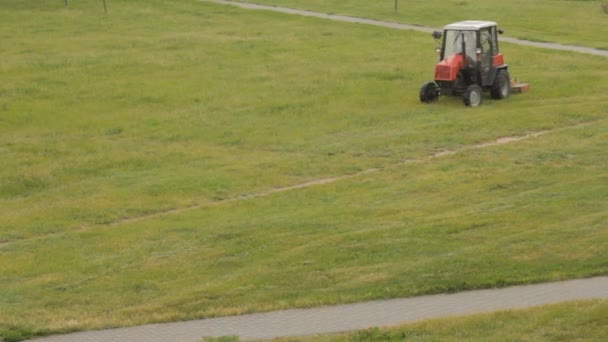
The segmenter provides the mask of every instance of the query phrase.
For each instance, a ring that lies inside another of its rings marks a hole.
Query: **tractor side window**
[[[482,52],[484,55],[488,54],[492,54],[492,48],[493,44],[492,37],[491,33],[489,29],[482,29],[480,33],[480,40],[481,44]]]
[[[489,67],[492,63],[492,58],[493,54],[492,51],[494,43],[493,41],[491,32],[489,28],[484,29],[480,30],[481,57],[482,67]]]

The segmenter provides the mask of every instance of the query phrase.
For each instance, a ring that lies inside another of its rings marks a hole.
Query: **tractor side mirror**
[[[436,39],[440,39],[442,36],[442,32],[438,31],[434,31],[432,34],[433,38]]]
[[[500,29],[499,28],[498,33],[502,35],[504,32],[504,30]]]

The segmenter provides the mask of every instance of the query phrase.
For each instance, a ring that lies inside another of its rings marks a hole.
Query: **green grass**
[[[603,39],[608,33],[608,17],[602,7],[603,0],[537,0],[533,1],[519,0],[506,1],[494,0],[459,0],[399,1],[399,12],[394,11],[395,0],[370,1],[366,0],[244,0],[243,2],[265,4],[338,14],[400,22],[417,25],[440,28],[447,24],[462,20],[490,20],[498,22],[508,36],[540,42],[552,42],[608,49],[608,43]]]
[[[298,338],[278,339],[273,341],[335,341],[449,341],[599,341],[604,341],[608,333],[608,301],[592,301],[590,302],[578,302],[546,306],[524,310],[517,310],[494,313],[424,321],[399,327],[394,327],[382,329],[372,329],[346,334]]]
[[[0,276],[0,336],[12,339],[55,332],[128,325],[461,290],[607,274],[607,189],[606,159],[608,98],[603,93],[608,75],[603,58],[502,44],[512,76],[532,82],[532,92],[503,101],[486,100],[480,109],[465,108],[459,99],[445,98],[428,107],[417,102],[418,86],[432,75],[434,61],[433,42],[424,34],[252,11],[194,1],[111,1],[107,17],[97,2],[28,2],[13,0],[0,3],[3,46],[0,92]],[[381,171],[358,175],[329,184],[239,200],[243,196],[334,176],[353,175],[372,167]],[[553,133],[508,145],[465,150],[469,146],[529,132],[558,129]],[[464,149],[455,155],[429,159],[438,151]],[[163,216],[148,216],[173,210],[180,210]]]

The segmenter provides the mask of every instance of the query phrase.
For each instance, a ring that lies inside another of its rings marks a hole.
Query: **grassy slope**
[[[336,342],[345,341],[484,341],[604,341],[608,333],[608,301],[595,301],[593,302],[577,302],[547,306],[525,310],[506,311],[497,313],[445,319],[431,320],[413,324],[379,330],[375,329],[342,335],[281,339],[274,341],[331,341]]]
[[[497,0],[458,0],[400,1],[400,10],[395,14],[393,0],[372,1],[366,0],[243,0],[247,2],[266,4],[339,14],[386,20],[439,28],[449,23],[462,20],[492,20],[498,22],[508,36],[537,41],[562,43],[608,49],[608,43],[603,39],[608,33],[608,17],[601,7],[602,0],[571,1],[565,0],[513,0],[508,2]]]
[[[17,1],[0,3],[7,50],[0,65],[4,83],[0,87],[0,148],[4,164],[0,172],[0,305],[0,325],[11,332],[92,328],[429,293],[603,274],[608,271],[602,252],[608,248],[605,158],[608,99],[597,95],[607,77],[604,58],[503,46],[514,75],[523,75],[535,86],[531,93],[502,102],[487,101],[481,109],[465,109],[458,99],[442,99],[440,104],[425,107],[417,103],[418,85],[431,74],[434,55],[418,47],[432,44],[425,35],[256,12],[194,2],[112,2],[110,17],[103,17],[96,4],[78,3],[67,9],[49,2],[27,4]],[[512,145],[471,151],[418,163],[396,164],[404,159],[423,159],[437,152],[524,133],[573,125],[582,122],[597,122]],[[238,202],[221,202],[227,198],[311,180],[355,172],[378,166],[382,171],[328,185]],[[122,219],[193,205],[203,208],[137,222],[120,223]]]

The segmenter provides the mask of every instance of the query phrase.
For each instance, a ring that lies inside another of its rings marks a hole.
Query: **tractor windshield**
[[[468,57],[473,59],[476,54],[476,48],[477,44],[476,35],[477,31],[448,30],[445,34],[444,49],[442,58],[448,57],[460,53],[464,53]]]

